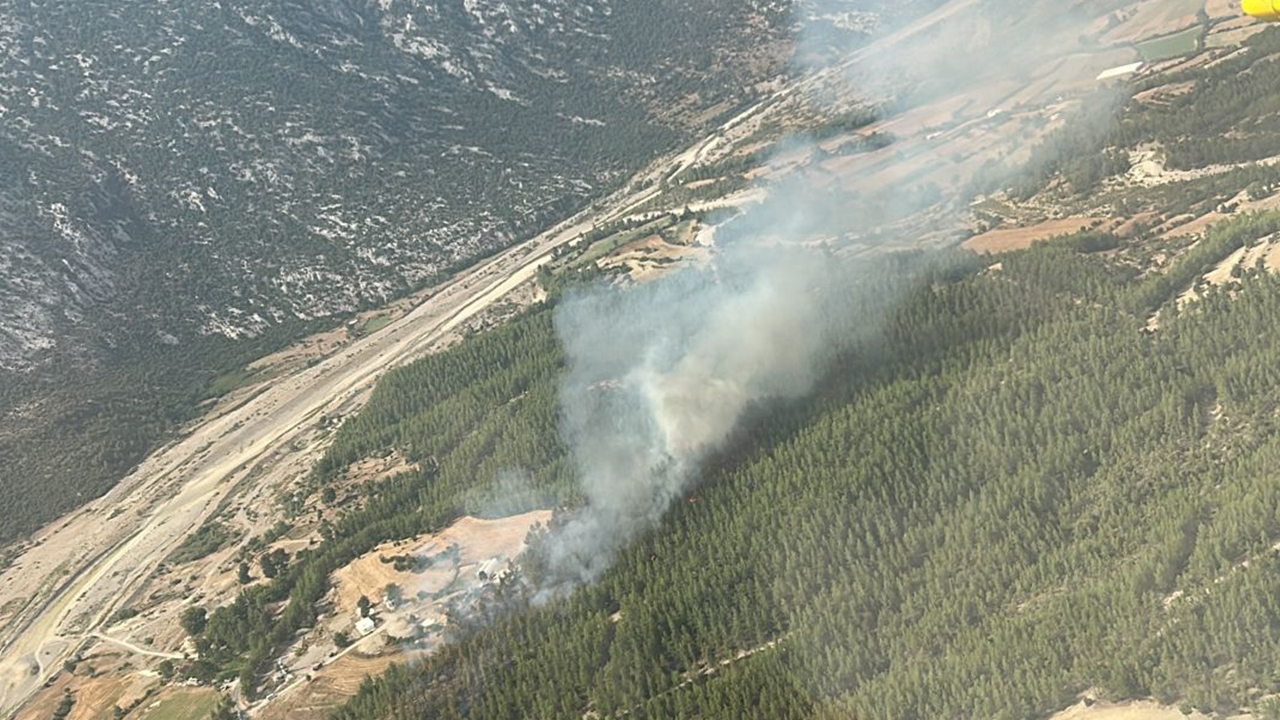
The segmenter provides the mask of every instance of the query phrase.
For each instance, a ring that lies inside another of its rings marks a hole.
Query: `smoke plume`
[[[831,352],[832,319],[821,298],[828,267],[817,252],[734,246],[727,247],[711,267],[685,270],[667,278],[625,291],[600,286],[566,300],[557,309],[556,326],[563,341],[570,369],[561,389],[564,430],[587,503],[579,514],[558,530],[548,558],[559,576],[588,582],[606,568],[617,548],[657,521],[670,503],[689,488],[703,459],[722,445],[749,406],[762,400],[799,397],[809,390]]]
[[[626,288],[597,286],[568,297],[556,309],[556,327],[565,348],[569,368],[561,389],[563,437],[571,452],[586,503],[562,525],[553,529],[544,549],[551,576],[563,587],[594,580],[608,567],[621,547],[657,523],[669,505],[692,487],[707,456],[722,447],[752,408],[805,395],[851,341],[876,333],[894,299],[877,292],[849,292],[849,288],[867,282],[868,265],[858,260],[838,259],[811,240],[815,237],[849,237],[851,228],[901,217],[939,200],[891,180],[872,196],[842,197],[826,183],[820,191],[800,174],[738,219],[734,233],[718,232],[716,252],[707,266],[688,268],[647,284]],[[905,113],[910,106],[963,92],[976,84],[1017,79],[1036,62],[1073,50],[1082,19],[1023,15],[1008,23],[972,12],[924,28],[860,63],[830,69],[834,82],[856,82]],[[940,143],[918,142],[909,151],[936,163],[954,163],[958,174],[965,170],[957,150]],[[969,122],[989,121],[1001,95],[965,104]],[[1002,141],[1014,146],[987,153],[1001,159],[1026,141],[1009,133]],[[905,205],[887,212],[880,199]],[[865,236],[884,238],[878,228]]]

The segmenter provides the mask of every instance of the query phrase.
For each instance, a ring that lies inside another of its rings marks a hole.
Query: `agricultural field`
[[[1168,36],[1147,41],[1138,45],[1137,48],[1143,60],[1147,62],[1156,62],[1193,54],[1201,48],[1204,42],[1205,32],[1202,27],[1195,27]]]

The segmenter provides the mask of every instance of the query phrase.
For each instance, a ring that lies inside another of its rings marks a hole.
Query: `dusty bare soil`
[[[365,335],[342,328],[316,336],[251,367],[270,381],[260,381],[221,401],[183,437],[155,453],[108,495],[44,528],[17,561],[0,575],[0,608],[6,615],[0,631],[0,714],[22,706],[75,650],[98,642],[93,633],[103,630],[134,647],[132,678],[159,659],[149,654],[181,651],[175,615],[194,602],[208,603],[236,592],[228,548],[191,567],[158,570],[166,556],[210,517],[226,518],[250,535],[268,527],[280,497],[299,485],[331,437],[330,421],[358,411],[379,376],[388,369],[451,344],[469,332],[496,322],[539,296],[532,279],[553,252],[591,228],[663,199],[655,182],[645,189],[621,191],[580,215],[435,287],[384,309],[391,323]],[[1056,96],[1090,87],[1098,69],[1115,63],[1114,49],[1033,68],[1023,80],[965,88],[889,128],[900,136],[892,151],[843,158],[822,170],[847,189],[876,188],[891,180],[950,187],[994,157],[1016,158],[1070,106]],[[685,151],[657,163],[639,176],[652,181],[727,155],[740,143],[759,143],[754,134],[785,119],[808,92],[842,85],[842,76],[856,63],[875,58],[897,43],[979,5],[975,0],[952,0],[920,22],[868,45],[839,66],[782,87]],[[455,542],[464,549],[459,571],[520,544],[527,528],[506,530],[467,520],[439,535],[439,542]],[[1176,27],[1182,20],[1181,1],[1147,0],[1113,32],[1134,36]],[[347,613],[332,617],[293,659],[298,665],[326,655],[329,632],[352,620]],[[694,203],[695,211],[738,207],[763,200],[766,191],[751,188],[725,198]],[[380,568],[352,572],[351,587],[378,592],[389,581]],[[107,627],[112,614],[127,606],[141,611],[139,618]],[[772,178],[805,166],[800,158],[767,171]],[[292,553],[312,542],[306,534],[281,540]],[[330,664],[355,663],[353,651]],[[698,233],[699,245],[709,244],[710,230]],[[345,608],[351,591],[341,591],[338,606]],[[954,237],[954,228],[925,237]],[[358,645],[376,645],[372,635]]]
[[[1176,707],[1164,706],[1152,701],[1138,701],[1115,704],[1115,703],[1098,702],[1088,705],[1084,701],[1051,716],[1050,720],[1208,720],[1209,717],[1194,710],[1190,715],[1185,715]],[[1226,720],[1242,720],[1253,716],[1248,715],[1240,715]]]
[[[692,234],[687,232],[684,244],[666,242],[660,235],[654,235],[639,239],[623,246],[596,262],[601,268],[610,269],[622,268],[634,282],[646,282],[654,279],[674,268],[707,261],[710,256],[709,250],[704,247],[691,245]]]
[[[1201,216],[1185,219],[1173,224],[1161,235],[1161,239],[1169,239],[1181,236],[1199,235],[1205,233],[1209,228],[1227,218],[1227,215],[1216,212],[1210,212]]]
[[[533,525],[548,523],[551,511],[534,511],[525,514],[492,520],[464,517],[439,533],[419,536],[411,539],[383,544],[335,572],[332,578],[336,599],[335,606],[339,613],[353,613],[360,595],[364,595],[374,602],[381,602],[385,587],[391,583],[398,584],[409,596],[420,591],[432,593],[442,590],[451,584],[455,578],[488,559],[498,557],[508,560],[515,558],[523,549],[525,539]],[[392,562],[382,562],[397,556],[436,556],[455,544],[459,550],[458,564],[442,559],[421,572],[397,571]]]
[[[1236,250],[1199,278],[1190,287],[1180,294],[1177,300],[1177,306],[1181,308],[1200,299],[1208,288],[1226,285],[1232,281],[1236,272],[1255,268],[1260,265],[1268,271],[1274,273],[1280,272],[1280,239],[1272,235],[1253,244]]]
[[[332,588],[323,602],[318,624],[282,655],[282,668],[267,682],[265,699],[247,708],[252,717],[290,718],[331,709],[354,694],[365,674],[382,672],[391,662],[408,660],[428,653],[444,641],[444,632],[455,604],[483,593],[523,550],[529,529],[550,519],[550,511],[537,511],[496,519],[464,517],[439,532],[396,542],[384,543],[335,572],[331,578]],[[369,615],[375,628],[366,635],[356,629],[358,601],[362,595],[370,601]],[[393,582],[400,590],[400,602],[386,603],[386,587]],[[342,650],[336,643],[337,634],[345,634],[353,643]],[[485,578],[478,573],[480,568],[489,568]],[[396,558],[407,564],[396,570]],[[396,639],[410,640],[410,644],[399,643]]]
[[[243,510],[274,505],[278,492],[306,475],[329,437],[322,419],[356,412],[383,371],[437,349],[456,329],[533,277],[538,267],[550,259],[552,250],[591,227],[585,214],[491,259],[442,286],[404,317],[369,335],[350,342],[333,355],[279,377],[235,407],[221,409],[193,427],[188,435],[154,454],[107,495],[38,532],[34,543],[0,577],[0,607],[15,609],[0,633],[0,712],[17,707],[121,607],[135,603],[163,559],[190,533],[233,498]]]
[[[1077,232],[1098,222],[1099,218],[1085,217],[1072,217],[1056,220],[1052,220],[1024,227],[995,229],[975,236],[962,243],[964,247],[982,254],[991,254],[1028,248],[1035,242],[1052,239]]]
[[[15,716],[15,720],[48,720],[61,702],[66,689],[70,689],[75,702],[66,720],[111,720],[116,706],[127,708],[140,704],[159,683],[159,677],[127,672],[130,668],[126,655],[100,645],[89,652],[77,667],[75,673],[63,672],[51,683],[39,693]]]
[[[311,673],[311,680],[305,682],[292,692],[284,694],[275,702],[268,704],[258,717],[262,720],[315,720],[356,694],[360,685],[366,678],[379,676],[393,663],[410,661],[411,657],[392,654],[370,657],[353,653],[344,656],[329,665]]]
[[[1182,82],[1170,83],[1144,91],[1133,96],[1134,100],[1138,102],[1157,104],[1165,104],[1172,99],[1190,92],[1194,87],[1194,81],[1186,81]]]

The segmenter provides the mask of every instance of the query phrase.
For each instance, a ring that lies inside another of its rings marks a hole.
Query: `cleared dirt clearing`
[[[1028,248],[1035,242],[1071,234],[1086,228],[1097,222],[1098,218],[1086,217],[1073,217],[1056,220],[1052,220],[1024,227],[991,230],[971,238],[963,243],[964,247],[981,254],[991,254]]]
[[[1195,711],[1185,716],[1178,708],[1161,705],[1153,701],[1138,701],[1117,704],[1101,702],[1097,702],[1091,705],[1082,702],[1052,716],[1049,720],[1208,720],[1208,716]],[[1233,716],[1243,718],[1253,717],[1248,715]]]
[[[345,613],[353,612],[361,594],[374,602],[382,601],[384,588],[391,583],[399,585],[406,593],[413,594],[422,591],[430,593],[441,591],[452,582],[457,573],[493,557],[513,558],[521,552],[528,532],[536,524],[549,522],[551,511],[540,510],[505,518],[492,520],[464,517],[439,533],[421,536],[408,540],[383,544],[335,572],[333,576],[338,611]],[[458,563],[442,558],[420,572],[411,570],[397,571],[393,562],[382,562],[383,557],[390,560],[396,556],[433,557],[456,545],[458,549]]]
[[[356,694],[361,683],[368,677],[379,677],[392,663],[409,661],[410,657],[399,654],[391,654],[379,657],[366,657],[352,653],[344,656],[320,670],[313,673],[312,679],[280,697],[277,702],[269,704],[258,716],[259,720],[315,720]]]

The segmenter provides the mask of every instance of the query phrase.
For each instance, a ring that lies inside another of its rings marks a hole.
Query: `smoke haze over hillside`
[[[561,392],[565,432],[588,504],[561,530],[550,560],[561,573],[586,582],[608,566],[615,549],[658,520],[668,505],[691,485],[702,459],[722,445],[749,406],[767,398],[796,398],[807,392],[831,353],[834,318],[819,296],[821,286],[831,281],[831,269],[817,253],[734,246],[725,250],[712,268],[692,270],[623,293],[601,287],[567,300],[557,311],[557,328],[565,343],[570,370]]]
[[[797,242],[828,231],[837,236],[858,224],[858,203],[832,204],[829,190],[811,187],[803,175],[773,189],[768,199],[736,220],[732,240],[719,233],[716,254],[707,267],[686,269],[643,286],[626,289],[599,286],[569,297],[557,307],[556,326],[565,347],[569,370],[562,387],[563,437],[571,452],[586,504],[552,534],[547,551],[553,577],[570,584],[591,581],[609,566],[617,550],[660,519],[666,508],[696,482],[702,462],[724,444],[752,406],[806,395],[834,358],[855,338],[874,335],[888,311],[893,297],[846,291],[864,282],[865,263],[833,256]],[[1010,76],[1075,46],[1081,24],[1065,15],[1020,16],[1005,24],[987,13],[969,12],[954,20],[928,26],[867,62],[842,69],[838,76],[877,99],[892,98],[899,111],[926,98]],[[922,202],[903,188],[883,187],[878,198],[905,197],[904,204]],[[893,208],[896,216],[923,208]]]

